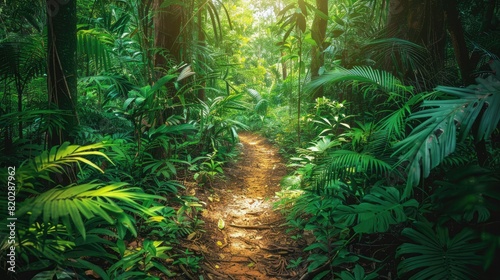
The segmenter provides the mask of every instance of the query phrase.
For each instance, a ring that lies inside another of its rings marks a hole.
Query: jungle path
[[[297,278],[299,273],[295,270],[286,268],[290,260],[300,256],[300,252],[295,241],[286,234],[285,220],[279,211],[273,210],[273,203],[277,201],[276,192],[280,191],[280,181],[286,174],[286,168],[276,148],[271,145],[265,138],[255,134],[244,132],[239,135],[242,147],[237,161],[224,169],[226,180],[214,183],[210,192],[206,191],[206,199],[200,199],[208,204],[202,214],[204,222],[205,231],[199,239],[191,243],[189,247],[195,251],[202,252],[204,259],[202,268],[205,279],[232,279],[236,280],[273,279],[290,279]]]

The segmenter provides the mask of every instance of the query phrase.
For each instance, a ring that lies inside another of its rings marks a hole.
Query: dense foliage
[[[291,236],[304,242],[303,256],[288,265],[292,268],[304,268],[304,279],[489,279],[499,256],[500,155],[499,136],[500,107],[499,6],[496,0],[474,1],[323,0],[243,1],[168,1],[154,0],[132,1],[96,0],[40,1],[17,0],[1,3],[0,16],[3,27],[0,37],[0,124],[1,180],[8,188],[0,197],[0,201],[16,214],[16,272],[19,279],[140,279],[186,277],[200,272],[200,257],[179,244],[204,228],[199,213],[204,205],[183,191],[187,182],[195,182],[198,188],[210,188],[214,179],[223,175],[223,165],[237,155],[238,130],[255,130],[276,142],[289,162],[290,175],[283,179],[278,208],[286,214]],[[1,226],[1,262],[6,265],[11,245],[9,227]],[[1,221],[8,221],[9,211],[0,212]],[[64,39],[75,44],[56,45]]]

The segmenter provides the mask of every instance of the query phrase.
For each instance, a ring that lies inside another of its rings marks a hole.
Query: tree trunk
[[[157,75],[161,76],[164,72],[157,70],[163,68],[168,68],[168,60],[173,60],[173,63],[176,64],[182,61],[181,44],[181,35],[182,21],[183,7],[180,5],[171,4],[163,6],[164,0],[154,0],[154,15],[153,17],[155,37],[154,46],[156,50],[154,60],[154,64],[157,71]],[[168,52],[164,52],[165,49]]]
[[[203,25],[205,21],[204,16],[205,9],[200,5],[197,12],[197,36],[198,44],[201,46],[205,47],[206,45],[206,41],[205,34],[203,29]],[[201,83],[201,87],[197,90],[197,98],[203,101],[206,101],[206,95],[205,88],[206,84],[205,80]],[[204,56],[200,53],[197,58],[200,62],[204,60]],[[205,77],[197,77],[197,79],[205,79]]]
[[[420,65],[420,69],[404,69],[402,61],[405,57],[399,57],[398,65],[394,65],[391,59],[391,56],[387,56],[384,69],[394,72],[395,69],[401,69],[401,73],[393,73],[396,75],[403,75],[407,80],[417,82],[416,76],[421,76],[422,80],[430,81],[431,84],[425,84],[424,87],[429,88],[433,88],[435,82],[433,78],[439,76],[435,74],[443,70],[444,64],[445,45],[444,6],[445,4],[440,1],[430,0],[391,0],[389,4],[389,9],[387,27],[387,37],[395,37],[410,41],[426,48],[430,55],[426,65]],[[424,69],[426,71],[417,71]]]
[[[49,148],[67,142],[73,142],[73,138],[71,133],[78,123],[76,110],[77,98],[77,89],[76,48],[77,44],[76,29],[77,20],[76,7],[76,0],[59,1],[51,0],[47,0],[48,32],[48,67],[47,71],[48,91],[48,100],[51,107],[65,111],[65,115],[63,117],[65,121],[65,126],[49,133],[48,142]],[[68,176],[58,173],[54,174],[52,179],[55,184],[68,185],[76,180],[75,167],[68,167],[65,171]]]
[[[287,77],[288,75],[287,70],[287,66],[286,61],[284,61],[283,57],[285,56],[285,52],[283,51],[281,51],[281,56],[282,78],[283,82]]]
[[[154,80],[153,74],[154,72],[154,56],[152,53],[153,42],[151,42],[153,35],[153,31],[151,19],[149,15],[151,8],[153,4],[153,0],[143,0],[138,3],[137,11],[139,22],[138,26],[139,30],[139,40],[143,54],[142,59],[145,66],[143,69],[143,75],[146,79],[149,84],[152,84]]]
[[[448,0],[445,6],[447,26],[451,39],[457,63],[460,70],[463,85],[468,85],[474,83],[474,77],[472,76],[473,68],[470,61],[463,30],[462,24],[459,15],[456,0]]]
[[[328,0],[316,0],[316,7],[318,11],[324,14],[324,16],[317,13],[315,14],[312,25],[311,30],[311,34],[316,44],[316,45],[312,47],[311,54],[311,79],[316,79],[319,75],[319,71],[320,67],[324,65],[324,59],[323,52],[325,48],[325,41],[327,25],[327,20],[323,18],[325,16],[328,17]],[[319,97],[323,96],[323,87],[319,87],[313,95],[313,100]]]
[[[49,137],[48,146],[58,145],[67,141],[72,142],[71,130],[78,124],[76,110],[77,97],[76,44],[77,40],[76,33],[76,25],[77,21],[76,8],[76,0],[61,1],[47,0],[48,28],[48,68],[47,72],[49,103],[57,109],[66,111],[64,118],[66,122],[65,127],[54,132]]]

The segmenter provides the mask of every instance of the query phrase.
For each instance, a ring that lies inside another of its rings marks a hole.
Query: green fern
[[[409,218],[404,210],[411,207],[416,208],[420,204],[414,199],[406,200],[400,196],[400,191],[393,187],[373,187],[370,192],[362,198],[362,202],[357,205],[341,205],[336,208],[336,221],[344,223],[349,226],[352,225],[355,232],[360,233],[370,233],[385,232],[393,225],[407,221]]]
[[[476,253],[484,247],[481,243],[474,242],[476,237],[472,230],[465,229],[458,233],[453,238],[449,236],[448,229],[444,228],[438,226],[434,232],[430,223],[424,222],[415,222],[415,229],[411,228],[404,228],[402,235],[411,239],[414,243],[405,243],[398,247],[396,254],[396,258],[403,258],[398,267],[398,273],[401,278],[411,272],[411,277],[404,279],[415,280],[420,280],[429,279],[433,280],[454,279],[468,280],[477,278],[477,274],[472,267],[481,265],[483,258]]]

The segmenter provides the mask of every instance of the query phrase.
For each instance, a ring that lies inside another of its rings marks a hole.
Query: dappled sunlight
[[[227,180],[226,184],[219,184],[214,187],[214,191],[220,198],[220,202],[209,204],[203,215],[208,228],[201,242],[207,246],[207,272],[219,276],[223,275],[230,279],[280,279],[294,275],[299,275],[297,271],[285,269],[289,259],[296,258],[296,242],[285,234],[284,219],[279,213],[274,211],[273,204],[280,198],[276,195],[280,190],[280,180],[285,174],[285,167],[278,155],[277,151],[263,138],[256,135],[243,133],[240,137],[243,147],[239,160],[234,166],[229,166],[226,172]]]

